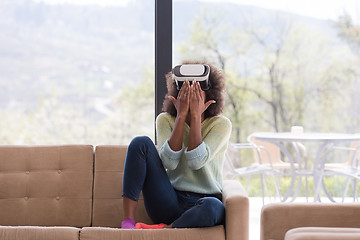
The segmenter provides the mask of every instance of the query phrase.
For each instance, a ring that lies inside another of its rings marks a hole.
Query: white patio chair
[[[257,175],[260,177],[261,190],[263,203],[264,205],[265,201],[265,189],[268,194],[271,200],[270,192],[267,184],[266,177],[270,176],[274,182],[276,197],[280,198],[279,185],[275,176],[280,172],[271,166],[271,162],[270,154],[266,148],[262,146],[258,146],[252,143],[230,143],[226,154],[225,169],[228,169],[225,173],[225,178],[233,179],[237,177],[247,177],[246,191],[249,191],[249,186],[252,176]],[[243,167],[235,167],[233,161],[235,161],[231,158],[229,153],[230,149],[239,149],[237,150],[246,149],[252,149],[257,153],[257,157],[255,161],[250,165]],[[265,153],[267,159],[266,162],[270,163],[270,164],[262,164],[262,157],[261,153]]]
[[[305,178],[305,184],[306,198],[308,202],[309,193],[308,180],[309,175],[307,171],[307,161],[306,163],[307,152],[306,148],[301,142],[297,142],[292,143],[296,155],[295,159],[299,162],[294,162],[292,166],[296,169],[292,169],[291,163],[283,161],[281,152],[279,147],[272,143],[255,139],[252,135],[248,136],[248,141],[258,146],[264,147],[267,151],[263,151],[258,154],[254,151],[254,157],[258,163],[260,157],[262,160],[262,164],[266,166],[270,166],[274,169],[278,170],[278,175],[281,177],[286,176],[291,177],[291,181],[290,186],[282,201],[286,201],[288,197],[291,197],[290,192],[294,192],[292,196],[292,201],[294,201],[296,197],[299,193],[302,185],[301,176]],[[297,177],[300,177],[298,180],[296,190],[295,185]],[[265,156],[269,153],[270,157]],[[271,158],[271,162],[267,161]]]
[[[349,185],[352,184],[353,196],[353,202],[357,201],[357,181],[360,180],[360,170],[359,166],[360,156],[360,142],[351,142],[350,147],[334,146],[330,149],[333,152],[337,151],[348,152],[348,160],[344,162],[329,163],[325,163],[324,168],[323,177],[332,176],[343,176],[347,178],[345,186],[342,197],[342,203],[347,195],[349,189]],[[335,199],[331,196],[327,190],[323,178],[322,182],[323,188],[328,197],[331,201],[335,202]]]

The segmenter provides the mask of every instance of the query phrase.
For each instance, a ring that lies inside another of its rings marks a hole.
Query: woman
[[[158,151],[149,137],[135,137],[129,145],[124,169],[123,196],[124,219],[122,223],[122,228],[129,229],[135,229],[134,216],[140,191],[142,191],[147,212],[149,216],[156,225],[148,225],[141,223],[136,223],[136,228],[183,228],[206,227],[223,224],[225,213],[224,205],[221,201],[222,191],[222,169],[226,151],[231,132],[231,122],[221,114],[224,106],[225,79],[223,73],[211,65],[207,64],[210,68],[209,79],[210,89],[203,91],[199,83],[186,81],[179,91],[171,72],[166,75],[168,92],[163,105],[164,112],[159,115],[156,120]]]

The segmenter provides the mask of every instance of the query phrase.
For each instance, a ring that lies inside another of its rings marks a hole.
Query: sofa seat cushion
[[[360,228],[346,228],[326,227],[302,227],[298,228],[295,228],[288,231],[287,232],[285,236],[285,240],[341,240],[356,240],[360,239]]]
[[[42,227],[22,226],[18,227],[8,226],[0,226],[0,239],[23,239],[46,240],[78,240],[80,228],[68,227]]]
[[[225,233],[223,225],[207,228],[180,229],[168,229],[146,230],[145,229],[139,230],[127,230],[116,228],[90,227],[83,228],[80,233],[80,240],[105,240],[109,239],[113,240],[130,239],[155,240],[160,240],[164,239],[169,240],[186,240],[190,239],[199,240],[220,240],[225,239]]]

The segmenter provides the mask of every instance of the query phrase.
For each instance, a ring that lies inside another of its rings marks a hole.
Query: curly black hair
[[[225,103],[224,99],[225,87],[225,75],[222,71],[211,64],[206,62],[192,61],[185,61],[181,64],[207,64],[210,68],[209,80],[211,85],[211,89],[205,91],[206,97],[205,103],[210,100],[214,100],[217,102],[210,105],[204,113],[204,119],[219,115],[223,113]],[[172,96],[176,98],[179,92],[177,89],[176,84],[171,71],[166,74],[167,86],[168,91],[163,102],[163,111],[168,113],[176,118],[177,111],[174,105],[168,96]]]

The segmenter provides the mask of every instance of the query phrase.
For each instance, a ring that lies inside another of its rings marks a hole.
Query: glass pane
[[[174,50],[174,65],[186,59],[206,59],[225,71],[227,75],[227,99],[225,115],[230,118],[233,124],[232,142],[244,142],[249,134],[259,131],[290,131],[292,125],[304,126],[304,131],[329,132],[360,132],[360,63],[360,39],[358,31],[360,23],[359,7],[355,1],[334,0],[330,1],[212,1],[180,1],[174,1]]]
[[[140,134],[152,137],[154,133],[154,6],[154,1],[142,1],[134,0],[110,1],[30,0],[25,1],[1,1],[0,6],[0,129],[0,144],[128,144],[133,137]]]

